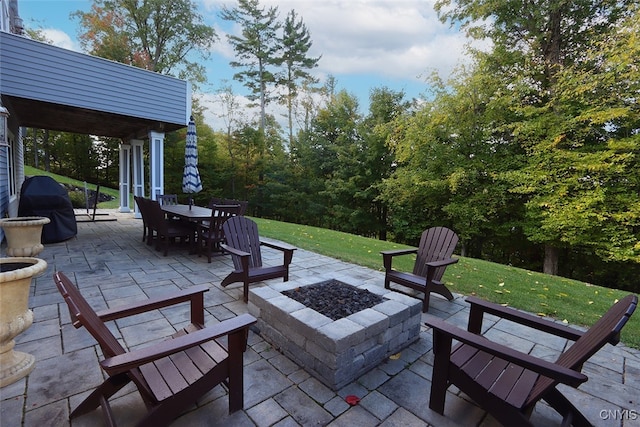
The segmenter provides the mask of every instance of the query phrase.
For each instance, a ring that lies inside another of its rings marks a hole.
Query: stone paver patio
[[[247,305],[242,302],[240,283],[224,289],[218,284],[231,269],[230,257],[220,256],[207,263],[206,258],[187,254],[189,249],[172,247],[167,258],[142,242],[142,222],[131,215],[110,212],[117,222],[78,223],[78,236],[65,242],[47,245],[39,256],[48,262],[47,272],[33,281],[30,299],[35,321],[29,329],[17,337],[16,349],[33,354],[36,358],[36,367],[29,376],[0,390],[0,426],[5,427],[34,426],[103,426],[100,410],[69,421],[69,412],[102,381],[103,375],[99,368],[100,350],[89,334],[71,326],[67,309],[52,280],[53,271],[62,271],[78,284],[82,293],[97,310],[200,284],[210,285],[210,291],[205,294],[206,318],[211,323],[247,312]],[[402,351],[398,359],[389,359],[335,393],[265,342],[256,330],[250,332],[248,349],[245,355],[245,410],[228,415],[226,391],[220,385],[174,422],[175,426],[207,425],[244,426],[483,426],[497,425],[496,421],[467,398],[450,389],[443,417],[430,410],[428,404],[433,355],[431,333],[422,323],[419,340]],[[615,347],[608,345],[585,365],[584,372],[591,378],[577,390],[563,388],[569,398],[598,426],[640,426],[640,352],[620,344]],[[383,273],[298,249],[292,263],[290,279],[311,283],[334,278],[349,282],[358,281],[383,287]],[[154,312],[115,323],[113,330],[129,349],[144,346],[156,339],[170,335],[178,325],[187,320],[187,306]],[[542,335],[494,318],[486,335],[511,347],[552,360],[566,345],[566,340]],[[145,409],[135,387],[129,386],[111,403],[120,426],[134,425]],[[453,302],[432,297],[430,313],[466,328],[468,306],[459,295]],[[559,417],[542,402],[536,408],[531,420],[539,426],[560,425]],[[357,406],[349,406],[344,399],[347,395],[357,395],[362,399]],[[278,261],[279,253],[266,252],[266,263]]]

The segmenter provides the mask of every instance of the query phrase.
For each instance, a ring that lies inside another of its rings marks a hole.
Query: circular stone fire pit
[[[418,339],[420,330],[421,304],[419,300],[376,286],[357,287],[334,279],[315,284],[297,284],[293,282],[279,283],[250,289],[249,312],[258,319],[257,326],[265,340],[278,349],[333,390],[340,389]],[[331,318],[345,307],[353,313],[344,312],[335,319]],[[364,299],[371,300],[366,306],[357,307]],[[323,306],[333,306],[323,314]],[[296,297],[308,303],[310,307],[299,301]],[[353,299],[346,298],[351,294],[355,295]]]

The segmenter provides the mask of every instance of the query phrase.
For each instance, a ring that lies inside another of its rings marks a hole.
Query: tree
[[[557,235],[558,245],[587,249],[605,261],[640,262],[640,241],[637,228],[640,218],[640,204],[637,196],[640,191],[640,179],[638,175],[640,148],[640,114],[634,94],[640,92],[640,47],[638,43],[640,8],[634,5],[624,20],[610,32],[593,39],[591,45],[583,51],[581,60],[560,69],[556,75],[555,91],[547,107],[553,114],[537,109],[532,112],[528,127],[523,124],[517,128],[530,139],[539,138],[538,142],[532,143],[529,166],[513,177],[519,185],[515,190],[529,195],[528,211],[537,226],[528,230],[534,241],[548,241],[550,235]],[[546,129],[543,135],[534,130],[543,123]]]
[[[591,41],[615,28],[631,1],[605,0],[582,0],[570,2],[559,0],[544,2],[524,2],[520,0],[440,0],[435,4],[443,19],[462,24],[470,36],[476,38],[490,38],[494,45],[493,50],[488,55],[492,60],[496,77],[506,83],[500,95],[511,99],[511,112],[517,116],[510,125],[514,136],[514,142],[526,150],[528,167],[521,169],[524,175],[520,181],[528,183],[529,189],[525,193],[519,186],[515,190],[532,198],[533,194],[555,194],[559,179],[577,179],[577,176],[555,175],[553,171],[563,169],[558,160],[565,166],[570,166],[558,156],[552,163],[547,155],[553,151],[553,141],[557,139],[566,117],[561,106],[557,104],[558,74],[564,67],[570,67],[582,61],[584,52]],[[557,275],[558,267],[559,247],[568,247],[568,236],[563,236],[563,227],[542,227],[539,205],[528,203],[526,212],[528,223],[526,229],[531,240],[543,245],[545,249],[544,272]],[[593,150],[599,151],[598,144],[590,145],[590,141],[580,141]],[[543,177],[548,167],[554,168],[551,176]],[[550,198],[543,203],[554,204],[557,200]],[[583,228],[581,232],[589,234],[589,228]],[[568,193],[565,201],[573,195]],[[531,189],[533,183],[538,185]]]
[[[304,81],[307,87],[318,82],[308,71],[317,66],[320,57],[313,58],[307,56],[312,44],[310,34],[302,19],[299,20],[294,10],[291,10],[287,16],[284,23],[281,43],[282,49],[282,55],[281,59],[284,69],[279,78],[279,84],[285,87],[285,92],[281,97],[281,102],[287,106],[289,142],[290,146],[293,145],[293,111],[294,101],[298,93],[298,81]]]
[[[393,91],[385,87],[372,89],[370,93],[370,102],[369,113],[359,126],[359,131],[362,136],[364,144],[364,154],[362,166],[362,174],[361,189],[353,196],[362,200],[362,207],[357,214],[360,218],[360,223],[365,224],[365,232],[376,236],[382,240],[387,240],[388,222],[388,202],[381,197],[383,181],[391,175],[395,161],[395,157],[387,142],[394,129],[392,124],[409,110],[410,104],[404,101],[404,93]]]
[[[251,91],[250,100],[259,100],[260,112],[260,130],[264,132],[267,124],[266,106],[270,99],[267,85],[275,83],[275,77],[271,67],[280,65],[280,60],[278,54],[280,47],[278,41],[277,32],[282,25],[278,20],[278,7],[260,8],[259,0],[239,0],[237,7],[230,9],[224,6],[220,15],[222,19],[235,22],[242,28],[242,35],[236,35],[229,34],[227,37],[237,55],[237,60],[230,63],[232,67],[243,69],[234,75],[234,79],[244,84]]]
[[[143,68],[163,74],[189,79],[194,85],[205,82],[206,78],[204,67],[194,60],[189,60],[191,52],[198,51],[205,58],[217,37],[214,29],[204,24],[202,16],[197,12],[196,4],[189,0],[94,0],[91,11],[87,12],[78,11],[74,15],[79,18],[84,31],[80,35],[81,44],[92,54]]]

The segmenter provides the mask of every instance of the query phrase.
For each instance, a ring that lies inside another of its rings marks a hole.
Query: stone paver
[[[49,263],[47,271],[33,281],[29,304],[34,312],[34,324],[16,339],[16,349],[36,356],[36,369],[26,378],[0,389],[0,423],[1,427],[71,426],[102,426],[102,413],[97,410],[69,421],[69,414],[104,378],[97,364],[103,355],[92,337],[83,329],[77,330],[71,325],[68,311],[52,280],[53,271],[63,271],[74,281],[94,308],[103,309],[202,284],[211,287],[205,295],[205,318],[208,323],[224,320],[249,311],[241,299],[242,289],[240,283],[221,289],[219,282],[231,269],[230,258],[223,256],[214,257],[209,265],[206,258],[189,255],[187,247],[172,247],[167,258],[141,241],[141,221],[128,214],[109,212],[117,217],[117,222],[78,223],[78,236],[65,242],[48,244],[39,256]],[[495,426],[499,424],[453,387],[448,393],[444,417],[427,408],[433,367],[432,336],[421,321],[420,339],[335,393],[265,341],[255,329],[250,332],[248,349],[244,356],[245,370],[245,410],[228,415],[228,400],[225,388],[219,385],[205,395],[193,408],[174,421],[173,425],[286,427],[311,426]],[[585,364],[584,371],[591,379],[578,389],[562,388],[596,426],[640,426],[640,352],[620,345],[606,347]],[[383,273],[299,249],[294,255],[289,278],[304,285],[334,278],[346,282],[367,284],[367,288],[383,292]],[[130,348],[143,347],[189,320],[185,307],[173,307],[109,324],[115,336]],[[552,361],[567,343],[557,338],[539,339],[539,335],[487,315],[483,325],[488,337]],[[116,420],[120,426],[132,426],[146,410],[134,386],[128,385],[111,400]],[[461,296],[451,302],[435,297],[431,303],[430,313],[465,328],[469,309]],[[545,404],[537,404],[531,419],[537,425],[559,425],[559,416]],[[362,399],[357,406],[348,406],[344,397],[354,394]],[[266,263],[279,261],[279,253],[266,251],[264,258]]]

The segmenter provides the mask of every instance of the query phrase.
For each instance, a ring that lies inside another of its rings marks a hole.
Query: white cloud
[[[44,28],[46,29],[41,29],[41,31],[47,40],[51,41],[53,45],[67,49],[77,51],[81,51],[80,47],[74,39],[73,39],[64,31],[52,28]]]
[[[331,1],[303,0],[261,0],[261,6],[277,6],[282,20],[292,8],[302,18],[310,32],[313,45],[310,56],[323,56],[316,71],[318,75],[337,74],[356,74],[363,73],[399,79],[417,80],[428,71],[435,69],[447,76],[457,64],[464,60],[464,35],[438,20],[432,1],[404,0],[335,0]],[[217,14],[223,4],[233,7],[236,3],[217,0],[202,0],[209,13]],[[233,51],[228,45],[222,31],[218,31],[222,36],[215,50],[228,59],[233,58]]]

